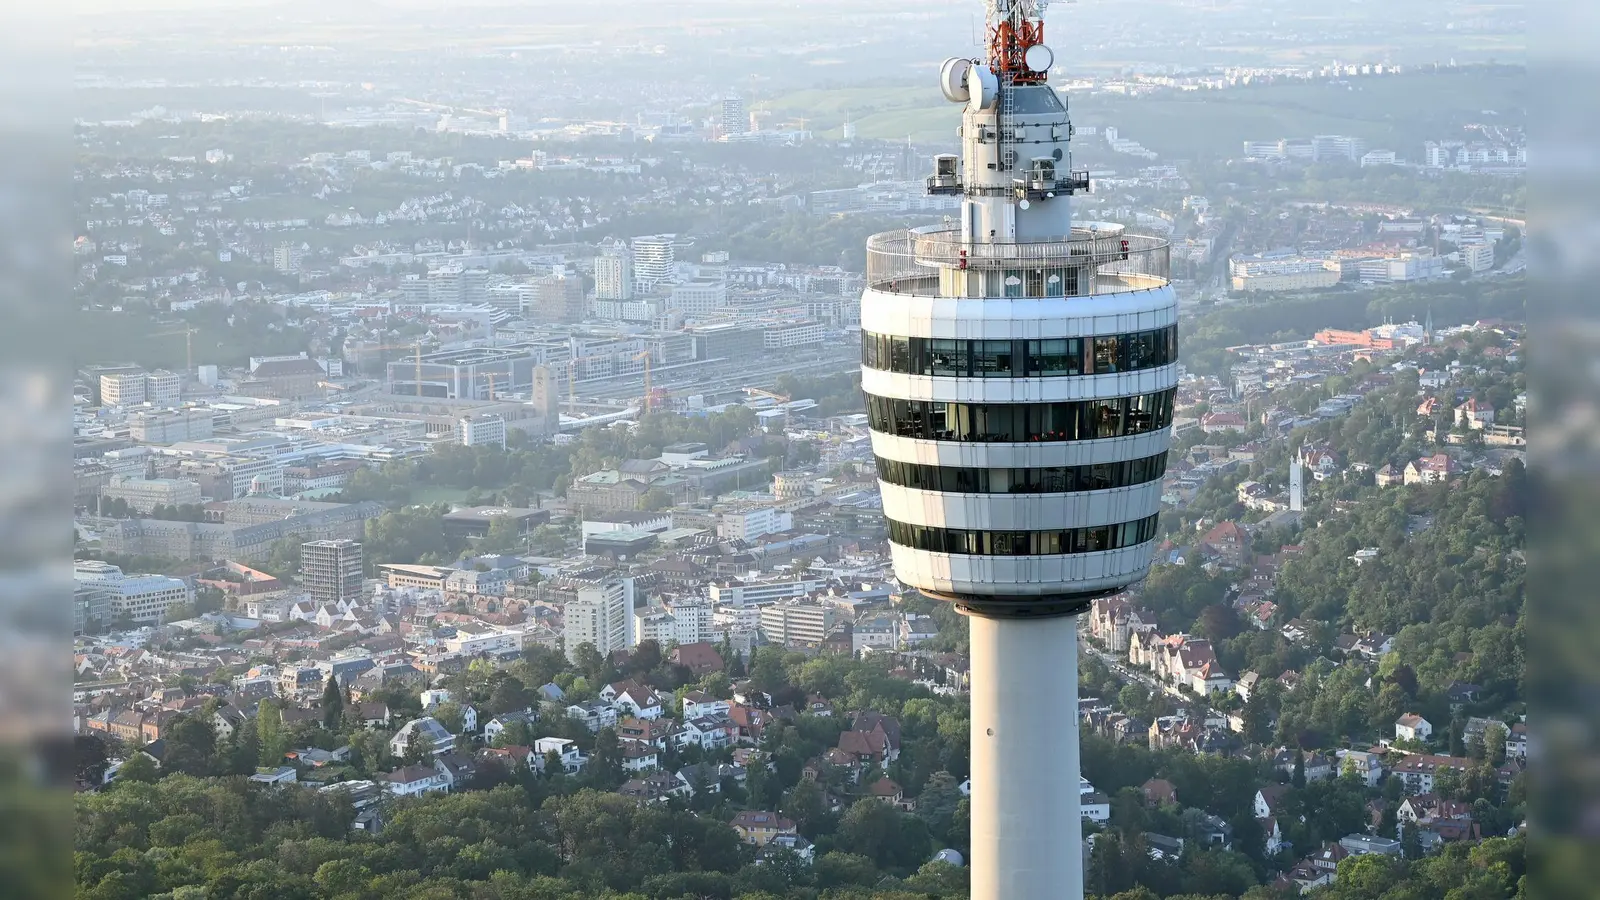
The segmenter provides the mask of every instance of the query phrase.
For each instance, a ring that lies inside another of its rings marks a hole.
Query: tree
[[[429,710],[429,714],[447,730],[453,734],[461,734],[464,727],[464,710],[461,703],[453,701],[445,701],[437,704]]]
[[[489,698],[488,711],[497,716],[505,713],[525,711],[532,706],[533,700],[523,682],[514,676],[506,676],[496,685]]]
[[[1483,730],[1482,739],[1485,751],[1485,760],[1492,767],[1497,768],[1505,764],[1506,756],[1506,745],[1509,733],[1508,729],[1500,722],[1492,722]]]
[[[109,748],[105,737],[97,733],[74,735],[73,757],[75,766],[75,775],[78,780],[90,786],[100,785],[109,762]]]
[[[487,554],[509,553],[522,549],[525,543],[516,520],[509,516],[496,516],[491,518],[489,527],[485,536],[477,546],[480,551]]]
[[[286,734],[282,724],[281,713],[275,701],[269,699],[259,702],[256,723],[256,734],[260,748],[259,765],[266,767],[275,767],[281,765],[285,754],[289,748]]]
[[[417,765],[429,760],[434,756],[434,744],[421,728],[413,728],[407,739],[402,760],[404,765]]]
[[[651,487],[640,499],[641,508],[646,511],[657,511],[671,508],[674,502],[671,495],[662,488]]]
[[[1296,788],[1303,788],[1306,786],[1305,763],[1305,755],[1303,749],[1297,748],[1294,760],[1292,778],[1292,785]]]
[[[322,719],[324,727],[330,730],[338,729],[342,725],[344,706],[344,696],[336,677],[331,670],[326,680],[322,698]]]
[[[118,769],[115,778],[116,782],[141,783],[150,783],[156,781],[160,776],[159,768],[154,760],[144,752],[135,752]]]
[[[598,781],[609,786],[622,782],[622,756],[619,739],[615,730],[609,727],[603,727],[596,733],[593,752],[588,768]]]

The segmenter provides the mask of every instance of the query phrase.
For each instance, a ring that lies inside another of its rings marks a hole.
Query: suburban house
[[[700,691],[696,690],[687,692],[682,699],[682,713],[685,720],[707,716],[726,716],[730,709],[730,701],[722,700]]]
[[[385,788],[391,794],[397,796],[413,796],[430,792],[449,790],[449,778],[435,767],[423,765],[407,766],[382,776]]]
[[[748,810],[738,813],[730,823],[743,842],[758,846],[764,846],[781,836],[797,836],[798,832],[794,822],[769,811],[754,811]]]
[[[1408,740],[1425,742],[1431,739],[1433,728],[1426,718],[1414,713],[1406,713],[1395,722],[1395,736],[1397,740]]]
[[[1173,805],[1177,803],[1176,788],[1169,780],[1158,778],[1151,778],[1141,785],[1140,790],[1146,806],[1151,807],[1157,807]]]
[[[455,745],[455,737],[440,723],[431,717],[410,720],[397,732],[390,742],[390,754],[397,758],[405,757],[413,735],[420,732],[423,738],[431,743],[433,754],[443,753],[453,749]]]
[[[1433,792],[1435,775],[1442,768],[1452,769],[1459,774],[1465,773],[1473,764],[1472,760],[1458,757],[1423,754],[1413,754],[1405,757],[1391,767],[1391,773],[1400,778],[1407,794],[1425,794]]]
[[[664,702],[656,692],[631,680],[607,684],[599,693],[600,700],[611,704],[617,715],[629,715],[644,719],[659,718],[663,713]]]
[[[570,774],[578,772],[588,760],[582,753],[576,743],[569,739],[554,737],[543,737],[536,740],[533,749],[532,763],[542,774],[544,770],[546,757],[553,751],[560,760],[565,773]]]
[[[486,741],[493,743],[501,739],[508,728],[516,724],[531,726],[537,721],[537,714],[527,711],[500,714],[484,725],[483,734]]]
[[[566,709],[567,717],[581,721],[592,732],[598,732],[601,728],[614,726],[617,721],[617,712],[611,705],[602,701],[591,701],[591,702],[569,705]]]

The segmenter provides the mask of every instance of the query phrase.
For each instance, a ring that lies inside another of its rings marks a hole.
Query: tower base
[[[1025,619],[970,615],[971,681],[971,900],[1082,900],[1083,871],[1078,728],[1077,618],[1069,615]]]

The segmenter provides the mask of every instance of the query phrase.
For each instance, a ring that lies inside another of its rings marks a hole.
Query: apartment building
[[[308,592],[312,600],[319,605],[359,601],[362,595],[363,563],[362,544],[353,539],[304,541],[301,546],[301,584]]]
[[[633,602],[634,596],[632,579],[623,579],[598,585],[580,587],[575,598],[567,602],[564,608],[564,646],[569,660],[575,661],[575,653],[580,644],[589,643],[603,656],[631,647]]]
[[[770,642],[787,647],[813,647],[821,644],[834,624],[837,612],[833,607],[797,600],[791,600],[762,607],[760,611],[760,628]]]

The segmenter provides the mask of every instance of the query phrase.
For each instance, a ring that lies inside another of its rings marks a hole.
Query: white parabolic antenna
[[[967,101],[974,110],[988,109],[993,106],[998,96],[998,79],[988,67],[983,65],[975,65],[970,68],[967,77],[968,96]]]
[[[1047,72],[1053,63],[1053,52],[1046,46],[1042,44],[1036,44],[1027,48],[1024,53],[1024,62],[1030,71]]]
[[[968,101],[970,93],[968,86],[968,74],[972,66],[972,60],[958,57],[945,60],[940,69],[940,85],[943,95],[951,102],[964,103]]]

